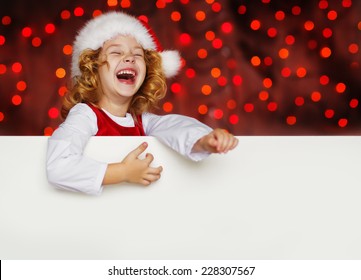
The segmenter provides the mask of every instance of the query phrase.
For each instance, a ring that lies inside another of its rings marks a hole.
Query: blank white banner
[[[47,137],[0,137],[0,259],[20,259],[111,260],[171,260],[175,259],[192,260],[250,260],[318,260],[338,260],[361,259],[361,225],[360,221],[361,205],[361,137],[354,136],[340,137],[239,137],[239,146],[227,155],[212,155],[203,162],[194,163],[180,156],[151,137],[93,137],[86,148],[86,154],[98,160],[119,161],[131,150],[145,140],[150,144],[148,149],[155,157],[154,165],[162,165],[164,169],[162,179],[148,187],[125,184],[106,187],[101,196],[97,197],[57,190],[47,183],[45,168]]]

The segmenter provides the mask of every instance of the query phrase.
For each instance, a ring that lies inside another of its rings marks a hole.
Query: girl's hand
[[[124,170],[123,170],[125,178],[124,179],[126,182],[142,184],[143,185],[148,185],[153,182],[159,179],[163,168],[160,166],[156,168],[150,167],[151,162],[154,160],[153,154],[147,153],[144,159],[137,158],[145,151],[148,146],[147,142],[144,142],[134,150],[125,157],[121,163],[124,167]]]
[[[139,146],[128,154],[121,162],[108,164],[106,172],[102,184],[105,185],[114,184],[124,182],[135,183],[137,184],[148,185],[158,180],[163,169],[160,165],[158,168],[149,167],[154,158],[152,154],[146,154],[146,158],[142,159],[137,158],[145,151],[148,146],[149,145],[145,142]]]
[[[231,134],[226,131],[227,130],[217,128],[207,135],[204,136],[197,141],[192,150],[192,152],[199,152],[222,153],[226,153],[230,150],[234,149],[238,144],[238,139],[236,138]]]

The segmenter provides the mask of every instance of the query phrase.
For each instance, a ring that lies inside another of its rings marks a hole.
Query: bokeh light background
[[[76,33],[87,20],[109,10],[125,11],[147,20],[158,36],[165,49],[179,49],[184,60],[181,74],[168,81],[168,96],[160,103],[159,114],[176,113],[194,117],[213,127],[222,127],[237,135],[361,135],[361,70],[360,66],[361,50],[361,1],[349,0],[301,0],[297,1],[271,0],[155,0],[151,1],[137,0],[56,0],[36,1],[14,0],[1,2],[0,15],[0,135],[50,135],[61,122],[60,114],[61,100],[67,89],[73,40]]]

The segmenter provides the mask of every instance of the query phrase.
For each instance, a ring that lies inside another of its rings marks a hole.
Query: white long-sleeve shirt
[[[96,113],[87,105],[80,102],[71,109],[66,119],[53,134],[49,139],[47,153],[47,174],[49,182],[58,188],[73,191],[81,192],[89,194],[98,195],[103,191],[102,183],[107,167],[108,163],[95,160],[82,154],[91,136],[95,136],[98,130]],[[192,149],[197,140],[213,130],[197,120],[193,118],[175,114],[160,116],[145,112],[142,116],[143,127],[146,135],[155,137],[165,144],[181,154],[195,161],[201,160],[208,156],[208,153],[192,153]],[[133,127],[135,122],[129,113],[124,117],[119,117],[112,115],[104,110],[110,118],[118,124],[125,127]]]

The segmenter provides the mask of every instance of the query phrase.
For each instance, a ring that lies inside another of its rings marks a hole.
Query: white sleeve
[[[105,173],[107,167],[107,163],[99,162],[83,155],[84,149],[90,137],[96,134],[97,130],[97,122],[95,113],[86,104],[76,104],[70,111],[66,119],[53,134],[48,140],[47,159],[47,173],[48,181],[57,187],[62,189],[96,195],[100,194],[102,190],[102,183]]]
[[[198,161],[206,158],[209,154],[208,152],[198,153],[192,153],[192,149],[195,143],[202,137],[210,133],[213,129],[193,118],[181,115],[173,114],[161,116],[149,113],[143,113],[142,120],[144,129],[146,135],[157,137],[162,142],[184,156],[185,156],[194,161]]]

